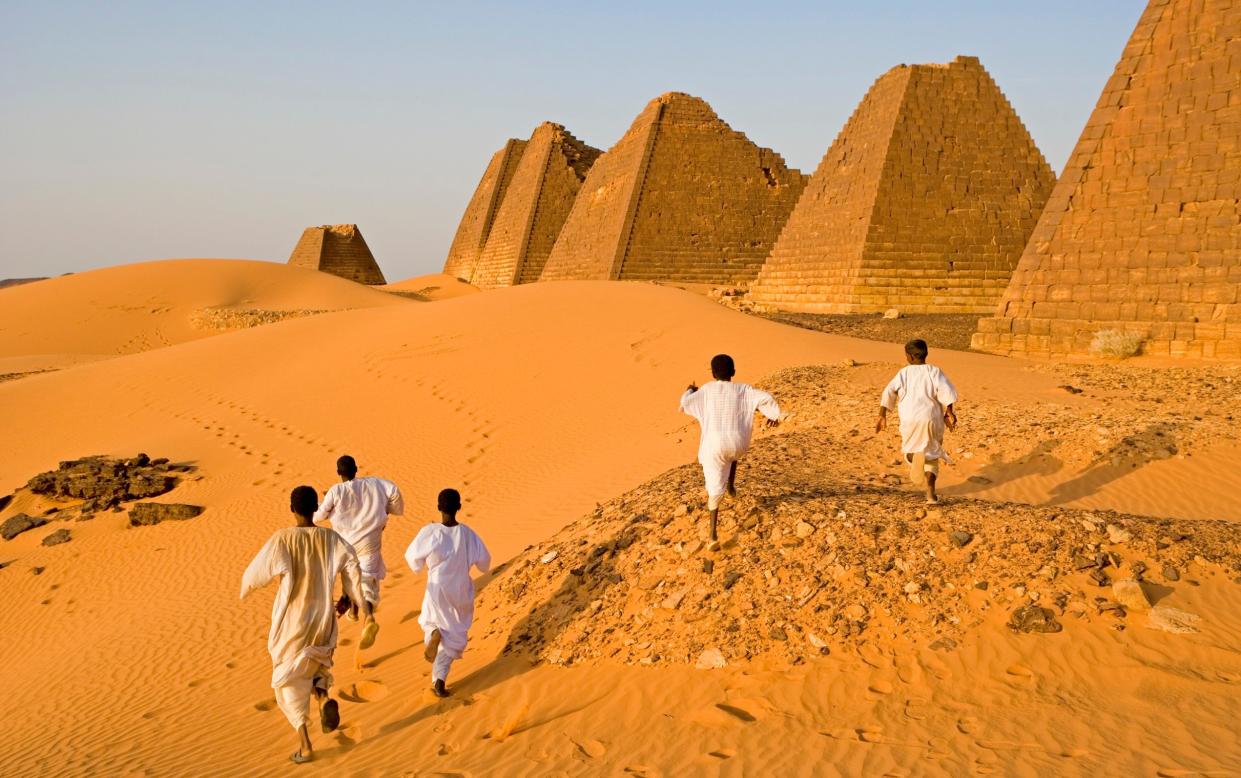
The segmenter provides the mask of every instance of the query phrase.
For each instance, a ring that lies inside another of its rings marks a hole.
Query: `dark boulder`
[[[204,511],[202,506],[183,504],[137,503],[130,508],[129,515],[129,522],[131,526],[148,526],[171,520],[186,520],[196,517]]]

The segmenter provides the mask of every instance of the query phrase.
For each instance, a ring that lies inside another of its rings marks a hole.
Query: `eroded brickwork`
[[[581,142],[558,124],[544,123],[532,133],[505,193],[471,282],[481,288],[493,288],[537,281],[586,176],[601,151]]]
[[[288,264],[309,268],[336,275],[362,284],[381,285],[387,282],[356,225],[352,224],[340,224],[306,228],[291,254]]]
[[[995,308],[1054,183],[1054,174],[1006,98],[975,57],[959,57],[946,65],[899,66],[878,78],[823,159],[750,293],[754,303],[784,310],[835,313],[878,312],[894,307],[913,313],[987,313]]]
[[[1241,358],[1241,44],[1241,3],[1234,0],[1152,0],[1138,23],[1081,136],[994,317],[981,320],[973,347],[1004,354],[1062,355],[1086,352],[1099,330],[1131,331],[1145,338],[1144,353],[1199,358]]]
[[[466,281],[471,281],[509,184],[522,158],[526,142],[510,138],[502,148],[493,155],[465,210],[449,250],[443,272]]]
[[[722,284],[752,281],[805,185],[805,176],[787,166],[777,153],[757,146],[723,122],[703,100],[679,93],[668,93],[650,103],[619,142],[591,170],[548,261],[542,278],[665,280]]]

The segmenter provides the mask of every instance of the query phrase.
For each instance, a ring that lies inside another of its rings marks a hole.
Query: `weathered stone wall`
[[[522,158],[526,141],[511,139],[493,155],[465,210],[449,250],[443,272],[466,281],[471,281],[477,265],[510,182]]]
[[[602,152],[579,141],[558,124],[544,123],[532,133],[496,215],[472,281],[473,285],[483,288],[501,287],[538,280],[555,241],[572,207],[576,196],[590,168]]]
[[[362,284],[381,285],[387,282],[356,225],[350,224],[341,224],[307,228],[290,256],[289,264],[310,268],[342,277]]]
[[[805,183],[805,176],[787,167],[777,153],[758,147],[719,119],[704,100],[671,92],[650,102],[620,142],[599,159],[587,178],[543,271],[543,280],[584,279],[636,279],[732,283],[753,280]]]
[[[787,310],[845,313],[877,312],[894,306],[907,312],[984,313],[994,309],[1053,185],[1054,175],[1006,98],[975,57],[959,57],[947,65],[920,65],[895,67],[876,82],[825,157],[750,295],[756,303]]]
[[[577,280],[614,278],[622,258],[632,220],[632,214],[654,138],[656,124],[664,104],[658,98],[649,103],[620,140],[596,161],[583,183],[545,264],[540,280]]]
[[[1241,4],[1232,0],[1152,0],[1138,23],[1081,136],[1030,241],[994,318],[983,319],[972,344],[978,349],[1009,354],[1061,355],[1087,352],[1096,332],[1119,329],[1145,337],[1144,353],[1201,358],[1241,358],[1241,64]]]

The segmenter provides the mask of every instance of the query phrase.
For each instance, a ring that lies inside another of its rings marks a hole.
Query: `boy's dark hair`
[[[348,455],[344,455],[339,457],[336,464],[337,474],[344,477],[353,478],[356,474],[358,469],[356,462],[352,456]]]
[[[461,499],[460,494],[456,489],[446,488],[439,493],[437,500],[438,511],[455,515],[461,508]]]
[[[713,357],[711,361],[711,371],[714,378],[719,379],[731,379],[735,374],[735,365],[733,359],[728,354],[720,354]]]
[[[927,344],[923,339],[915,339],[905,343],[905,353],[913,359],[921,361],[927,358],[929,351]]]
[[[305,518],[312,518],[318,507],[318,498],[316,490],[312,486],[302,485],[293,489],[290,496],[290,507],[293,512]]]

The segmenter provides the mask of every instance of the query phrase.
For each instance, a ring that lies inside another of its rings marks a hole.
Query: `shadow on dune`
[[[962,496],[979,493],[1000,485],[1031,476],[1049,476],[1063,469],[1064,462],[1052,454],[1062,444],[1059,440],[1044,440],[1037,444],[1024,455],[1010,462],[1006,462],[997,457],[982,467],[964,483],[951,485],[942,489],[942,493],[949,496]]]
[[[1055,486],[1048,501],[1044,504],[1050,506],[1062,505],[1093,495],[1109,484],[1153,462],[1173,458],[1179,450],[1175,434],[1182,425],[1178,423],[1160,422],[1151,425],[1141,432],[1121,439],[1107,451],[1095,458],[1077,477]]]

